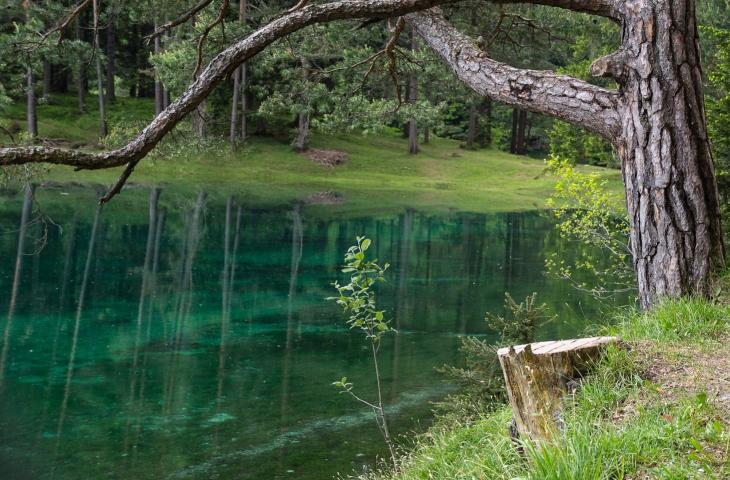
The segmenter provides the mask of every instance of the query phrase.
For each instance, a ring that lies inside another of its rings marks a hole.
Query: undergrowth
[[[730,332],[730,312],[727,306],[700,299],[665,301],[649,312],[626,311],[620,314],[612,327],[606,328],[604,332],[620,336],[628,344],[621,347],[611,347],[576,393],[567,399],[563,414],[564,426],[556,442],[540,447],[513,441],[508,432],[511,411],[505,406],[467,421],[453,412],[442,417],[430,431],[417,437],[412,448],[400,457],[397,473],[382,471],[363,477],[369,480],[462,479],[548,480],[679,479],[730,479],[730,467],[727,462],[730,443],[730,428],[701,389],[667,400],[659,386],[644,378],[646,357],[636,354],[638,346],[648,344],[659,353],[664,345],[682,343],[690,350],[700,344],[719,340]]]

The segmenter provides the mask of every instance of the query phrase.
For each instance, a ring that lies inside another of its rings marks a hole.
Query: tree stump
[[[619,339],[615,337],[594,337],[579,339],[541,342],[498,349],[497,353],[504,376],[507,390],[517,430],[521,438],[530,440],[537,444],[551,441],[553,436],[560,426],[560,411],[563,399],[570,391],[569,385],[584,375],[592,363],[599,359],[609,344],[618,344]]]

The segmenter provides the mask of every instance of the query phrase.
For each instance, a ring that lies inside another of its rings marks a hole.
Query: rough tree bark
[[[656,296],[677,296],[690,292],[709,293],[708,279],[713,271],[724,264],[724,249],[721,232],[719,198],[706,126],[699,44],[694,0],[650,1],[631,1],[623,5],[622,47],[619,51],[596,62],[592,73],[614,77],[621,84],[621,134],[613,139],[621,159],[631,230],[631,243],[642,305],[649,306]]]
[[[349,18],[383,18],[402,16],[470,88],[488,98],[529,111],[555,117],[600,135],[614,144],[621,158],[631,227],[631,240],[641,302],[644,307],[665,296],[677,296],[688,293],[708,294],[712,270],[724,264],[717,188],[706,131],[694,0],[498,0],[494,3],[526,3],[548,5],[611,18],[622,26],[622,46],[617,52],[594,62],[592,73],[615,78],[620,89],[611,91],[565,75],[511,67],[490,59],[473,41],[451,26],[437,10],[423,11],[451,0],[348,0],[308,6],[282,15],[214,57],[197,79],[132,141],[118,150],[97,154],[40,146],[0,148],[0,165],[48,162],[92,169],[128,165],[119,181],[101,201],[116,195],[137,164],[184,116],[194,110],[227,75],[274,41],[311,24]]]
[[[549,73],[515,69],[491,60],[469,39],[455,29],[436,11],[412,13],[405,18],[439,54],[464,82],[477,92],[516,107],[557,117],[597,133],[613,143],[621,158],[631,230],[631,242],[641,304],[648,307],[662,297],[674,297],[689,293],[708,294],[712,271],[724,264],[724,248],[721,235],[718,193],[706,129],[694,0],[637,0],[626,2],[615,0],[549,0],[539,2],[607,16],[622,24],[622,47],[616,52],[593,63],[592,74],[613,77],[620,86],[617,92],[601,89],[570,78]]]

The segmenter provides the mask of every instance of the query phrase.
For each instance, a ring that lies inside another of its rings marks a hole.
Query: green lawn
[[[254,138],[234,153],[224,142],[203,148],[189,147],[172,156],[144,160],[130,180],[130,184],[161,185],[185,192],[203,189],[215,196],[235,195],[243,201],[260,204],[278,204],[304,199],[319,192],[335,191],[345,200],[341,205],[326,205],[329,213],[361,214],[416,208],[420,210],[439,211],[451,210],[485,212],[526,210],[543,207],[555,181],[544,173],[543,161],[492,150],[469,151],[459,148],[458,141],[434,139],[416,156],[406,154],[406,140],[392,133],[366,137],[357,135],[337,136],[314,135],[312,147],[338,149],[347,152],[350,158],[344,165],[333,168],[323,167],[296,153],[284,142],[268,138]],[[58,96],[38,109],[40,137],[63,138],[73,144],[83,144],[91,149],[96,144],[97,116],[93,113],[77,114],[74,96]],[[62,167],[53,167],[44,177],[49,180],[110,185],[120,170],[78,172]],[[151,116],[152,103],[148,100],[121,98],[110,108],[109,123],[113,126],[123,119],[140,121]],[[22,126],[24,115],[23,105],[16,104],[1,122],[7,126],[12,120]],[[585,170],[604,172],[616,187],[621,188],[619,171],[585,167]]]

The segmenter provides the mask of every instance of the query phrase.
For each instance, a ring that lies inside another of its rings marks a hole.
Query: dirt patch
[[[344,197],[341,193],[334,191],[324,191],[322,192],[317,192],[307,196],[302,201],[307,205],[331,205],[340,204],[344,202]]]
[[[680,345],[674,346],[663,345],[660,352],[646,345],[636,345],[635,350],[643,359],[646,365],[645,377],[657,385],[660,396],[664,401],[673,402],[686,395],[695,395],[703,392],[707,394],[708,401],[718,409],[719,415],[727,425],[730,425],[730,337],[725,337],[710,346],[700,348]]]
[[[344,151],[328,149],[309,149],[301,153],[306,157],[315,163],[329,168],[333,168],[346,162],[349,158],[348,154]]]

